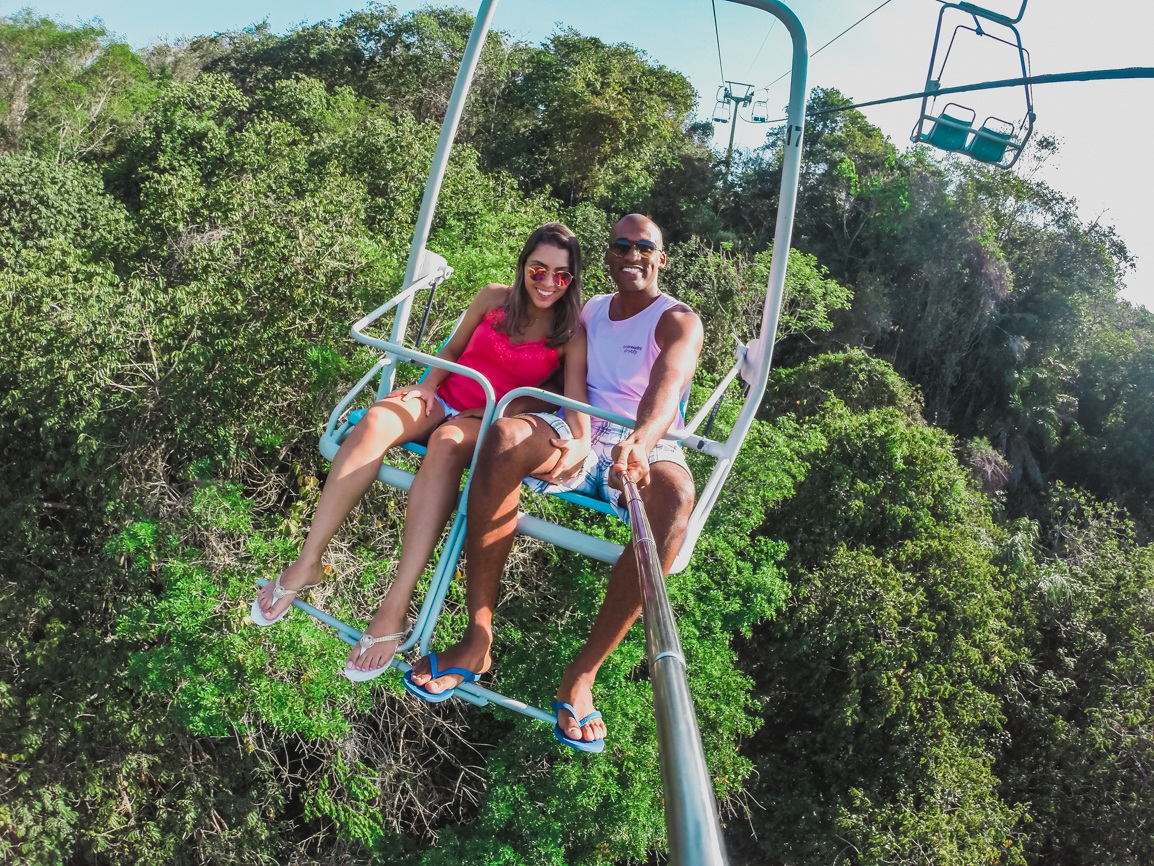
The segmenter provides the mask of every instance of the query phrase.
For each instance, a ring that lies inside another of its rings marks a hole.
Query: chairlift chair
[[[757,412],[766,387],[782,301],[800,167],[806,88],[807,53],[804,32],[793,13],[780,0],[731,0],[772,13],[785,22],[794,39],[792,78],[788,118],[792,133],[785,147],[773,255],[759,337],[736,349],[734,363],[682,431],[665,437],[716,460],[712,473],[700,491],[671,574],[685,569]],[[537,388],[518,388],[497,402],[494,390],[483,374],[405,344],[411,309],[418,292],[430,291],[420,331],[422,335],[436,288],[451,276],[452,269],[444,258],[425,248],[452,143],[473,74],[492,19],[496,0],[482,0],[448,107],[420,209],[402,291],[351,326],[352,338],[383,353],[334,408],[320,439],[320,452],[330,462],[359,418],[353,403],[376,382],[375,400],[391,392],[399,360],[447,370],[477,381],[487,398],[481,421],[481,436],[517,396],[532,395],[632,428],[636,420],[598,409]],[[467,480],[411,636],[398,647],[398,655],[419,645],[421,654],[428,654],[432,636],[465,540],[468,487]],[[522,513],[518,516],[517,531],[607,563],[615,563],[625,549],[620,545]],[[556,715],[472,683],[461,683],[453,694],[477,706],[492,703],[554,725]],[[726,439],[709,439],[707,416],[718,405],[738,376],[748,385],[742,407]],[[298,598],[292,604],[333,628],[342,641],[354,645],[362,633]],[[407,492],[416,476],[384,460],[377,480]],[[606,501],[563,491],[558,498],[610,515],[614,512]],[[388,338],[368,333],[391,313],[392,323]],[[404,673],[411,666],[395,657],[391,665]],[[404,449],[422,455],[424,446],[409,443]],[[468,473],[471,478],[479,450],[479,444]],[[705,421],[706,433],[697,433]]]
[[[751,111],[751,122],[760,123],[764,123],[768,122],[768,103],[764,100],[754,102]]]
[[[1023,0],[1018,15],[1012,18],[966,2],[943,3],[938,21],[920,113],[911,135],[911,141],[926,144],[948,152],[960,152],[976,160],[1002,168],[1010,168],[1016,163],[1032,134],[1036,116],[1033,109],[1031,86],[1023,84],[1026,114],[1017,126],[999,118],[989,116],[978,129],[972,128],[977,115],[973,109],[951,101],[935,115],[937,96],[932,93],[939,90],[941,79],[959,31],[963,30],[985,37],[1017,49],[1023,79],[1029,77],[1029,54],[1024,48],[1016,25],[1023,17],[1028,0]],[[945,15],[948,9],[958,9],[972,17],[973,27],[961,23],[955,27],[941,64],[935,75],[936,58]],[[1010,29],[1014,41],[999,37],[983,28],[982,21]],[[970,114],[969,120],[958,118],[958,114]],[[946,113],[952,107],[954,114]]]
[[[728,123],[730,120],[730,103],[723,99],[716,102],[712,115],[713,122],[718,123]]]

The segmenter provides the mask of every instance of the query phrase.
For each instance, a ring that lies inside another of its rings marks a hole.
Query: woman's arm
[[[564,397],[588,404],[587,369],[587,343],[585,329],[579,326],[575,335],[563,346],[564,380]],[[576,438],[589,443],[591,436],[590,418],[587,413],[565,408],[564,413],[565,419]]]

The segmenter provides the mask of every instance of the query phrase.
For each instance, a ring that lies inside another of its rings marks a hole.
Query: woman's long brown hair
[[[538,228],[529,236],[518,259],[516,278],[504,304],[505,320],[500,327],[507,335],[521,334],[530,323],[527,307],[530,302],[525,284],[525,270],[526,262],[539,245],[546,244],[568,252],[570,271],[573,275],[573,280],[564,294],[553,307],[553,327],[545,342],[547,348],[555,348],[567,342],[576,332],[579,326],[582,301],[581,255],[579,241],[570,228],[560,223],[548,223]]]

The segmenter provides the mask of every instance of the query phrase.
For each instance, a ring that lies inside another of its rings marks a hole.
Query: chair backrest
[[[1012,141],[1012,126],[1006,122],[996,118],[987,118],[980,129],[976,131],[973,139],[965,151],[970,157],[982,162],[993,164],[999,164],[1005,156],[1006,152]],[[990,121],[1006,124],[1011,131],[995,129],[989,126]]]
[[[960,151],[964,149],[977,114],[972,110],[951,102],[945,109],[953,108],[971,112],[971,116],[967,121],[950,114],[944,109],[938,118],[932,118],[933,126],[924,140],[930,145],[943,150],[953,152]]]

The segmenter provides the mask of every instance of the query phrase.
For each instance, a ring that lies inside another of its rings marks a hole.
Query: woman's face
[[[565,294],[572,279],[569,262],[569,251],[549,244],[542,244],[535,248],[526,261],[524,268],[524,281],[530,301],[537,308],[543,310],[549,309]]]

